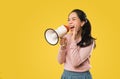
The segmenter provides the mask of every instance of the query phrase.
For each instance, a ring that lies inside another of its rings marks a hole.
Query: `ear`
[[[82,21],[81,26],[82,27],[85,23],[85,21]]]

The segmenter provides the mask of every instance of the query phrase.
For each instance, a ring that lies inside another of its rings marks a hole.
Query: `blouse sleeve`
[[[62,49],[62,46],[60,46],[58,54],[58,61],[61,65],[62,64],[66,61],[66,48],[64,49]]]

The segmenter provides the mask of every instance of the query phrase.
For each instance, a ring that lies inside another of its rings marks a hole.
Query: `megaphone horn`
[[[58,42],[60,37],[63,37],[69,30],[68,26],[62,25],[55,30],[51,28],[46,29],[45,33],[44,33],[46,41],[50,44],[52,45],[56,45]]]

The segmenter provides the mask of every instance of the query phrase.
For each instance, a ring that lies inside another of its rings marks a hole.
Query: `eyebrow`
[[[76,17],[71,17],[74,18],[78,18]]]
[[[78,17],[72,17],[72,19],[76,18]],[[69,17],[68,19],[70,19]]]

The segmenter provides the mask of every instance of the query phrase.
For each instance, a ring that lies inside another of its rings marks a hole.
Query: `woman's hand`
[[[60,44],[62,48],[66,48],[67,44],[67,39],[65,38],[60,38]]]
[[[78,33],[80,30],[80,26],[75,25],[74,27],[75,27],[73,31],[73,33],[72,40],[76,40],[77,36],[78,38]]]

